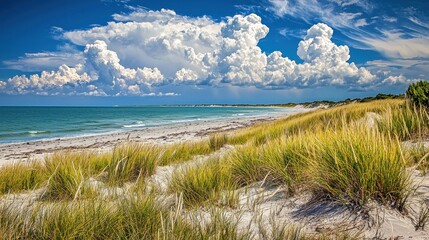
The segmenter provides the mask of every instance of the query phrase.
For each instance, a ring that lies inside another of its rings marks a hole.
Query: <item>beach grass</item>
[[[314,149],[309,152],[310,166],[309,171],[313,184],[313,189],[317,196],[334,198],[344,203],[362,207],[370,200],[374,200],[402,211],[404,208],[406,201],[412,190],[409,174],[406,169],[406,161],[403,156],[400,144],[394,137],[389,138],[376,130],[364,128],[355,128],[351,127],[337,131],[323,132],[317,133],[312,139],[308,138],[310,144]]]
[[[184,169],[180,169],[174,173],[169,183],[168,190],[170,192],[180,194],[182,195],[185,206],[203,206],[208,202],[214,204],[219,203],[222,199],[222,192],[235,189],[235,186],[230,178],[229,169],[228,165],[224,164],[217,159],[209,159],[207,162],[198,164],[194,166],[189,166]]]
[[[198,141],[191,141],[180,143],[173,144],[165,146],[161,149],[162,153],[162,158],[159,165],[163,166],[172,164],[179,163],[190,160],[194,157],[200,155],[206,155],[211,153],[215,151],[216,149],[211,148],[209,141],[205,140]]]
[[[421,145],[407,147],[402,141],[419,141],[429,134],[429,118],[425,109],[413,107],[405,101],[396,99],[349,104],[297,114],[284,119],[262,123],[230,133],[215,133],[202,140],[163,145],[128,143],[116,146],[112,151],[101,152],[87,151],[65,151],[52,154],[43,161],[25,164],[5,165],[0,168],[0,195],[38,189],[43,190],[36,203],[28,205],[0,201],[0,234],[6,239],[118,239],[246,239],[254,237],[253,233],[240,230],[238,226],[239,219],[232,218],[214,209],[233,208],[237,207],[237,190],[255,183],[283,187],[291,195],[303,192],[311,192],[314,199],[334,202],[353,208],[365,208],[370,201],[404,212],[409,196],[414,190],[409,169],[413,167],[425,171],[429,168],[427,148]],[[163,203],[157,191],[148,191],[146,180],[157,172],[160,166],[177,166],[168,183],[167,194],[180,199],[179,203]],[[269,239],[319,239],[303,233],[299,228],[282,226],[266,232]],[[103,187],[97,188],[88,183],[90,178],[111,187],[123,188],[126,183],[135,184],[130,190],[107,198],[101,194]],[[183,208],[187,211],[191,209],[210,209],[210,219],[204,224],[198,220],[200,216],[183,216]],[[232,150],[224,151],[220,149],[227,145],[232,145]],[[197,156],[206,156],[184,165],[180,164],[197,158]],[[217,150],[217,156],[209,156]]]
[[[46,174],[44,174],[42,164],[37,162],[33,162],[28,164],[22,163],[17,164],[7,165],[0,167],[0,194],[15,193],[22,191],[35,189],[41,186],[47,179]]]
[[[106,177],[108,183],[122,186],[126,182],[127,182],[139,179],[142,180],[146,177],[152,175],[155,171],[157,165],[160,160],[161,156],[161,152],[157,146],[153,146],[137,144],[128,144],[124,145],[115,147],[111,158],[106,168],[107,175]]]
[[[74,200],[80,198],[90,198],[96,196],[97,192],[84,182],[88,179],[88,177],[97,172],[93,166],[98,164],[101,160],[105,161],[105,156],[87,152],[77,153],[69,152],[64,154],[57,153],[45,159],[43,172],[47,178],[48,176],[46,186],[41,197],[44,200]]]

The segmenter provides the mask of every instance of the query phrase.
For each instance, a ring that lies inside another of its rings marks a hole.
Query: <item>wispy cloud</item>
[[[341,0],[322,3],[317,0],[268,0],[271,5],[268,9],[278,16],[283,17],[287,16],[299,19],[309,24],[312,24],[319,21],[326,23],[335,28],[357,28],[356,24],[358,21],[362,24],[362,12],[354,12],[342,10],[343,7],[356,4],[354,3],[347,4],[346,1],[341,1]]]
[[[429,58],[429,36],[425,37],[416,37],[408,38],[404,37],[402,32],[396,31],[382,31],[383,35],[376,37],[364,37],[360,39],[373,49],[375,49],[390,58],[404,58],[408,59],[413,58]]]
[[[71,66],[73,66],[83,61],[82,53],[78,52],[59,51],[57,52],[47,52],[31,53],[27,53],[22,57],[12,60],[6,60],[2,62],[5,68],[9,69],[18,70],[25,72],[31,72],[47,70],[53,70],[64,64]]]

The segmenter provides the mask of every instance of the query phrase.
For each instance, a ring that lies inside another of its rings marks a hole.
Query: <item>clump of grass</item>
[[[85,180],[88,175],[88,169],[83,169],[82,163],[80,165],[78,161],[74,161],[66,158],[61,159],[54,157],[54,158],[45,162],[45,174],[49,175],[46,188],[42,196],[42,199],[47,200],[71,200],[80,198],[85,197],[93,197],[97,194],[91,187],[85,184]]]
[[[404,150],[404,151],[407,155],[407,159],[409,159],[409,165],[413,165],[416,169],[421,170],[424,175],[428,172],[429,168],[429,148],[425,147],[424,144],[417,144],[413,146],[406,146]]]
[[[158,164],[162,166],[177,163],[183,162],[189,160],[191,160],[194,156],[210,154],[212,152],[216,150],[211,148],[208,141],[190,141],[192,142],[187,142],[174,144],[166,146],[162,148],[162,157],[160,163]]]
[[[109,154],[105,153],[98,153],[86,151],[76,152],[62,151],[47,157],[44,162],[34,162],[27,164],[22,163],[11,165],[6,165],[0,168],[0,194],[18,192],[25,190],[31,190],[45,185],[47,180],[50,178],[52,179],[51,183],[53,182],[59,172],[51,178],[55,171],[56,167],[60,165],[63,169],[67,165],[71,165],[67,168],[72,169],[71,163],[77,171],[84,170],[82,173],[84,177],[98,174],[103,171],[107,165],[109,157]]]
[[[410,178],[405,168],[406,161],[404,160],[399,142],[394,139],[386,136],[377,131],[363,128],[353,128],[352,126],[347,129],[318,133],[308,138],[314,148],[309,152],[312,166],[309,173],[313,179],[315,193],[324,196],[328,196],[346,203],[351,203],[356,206],[363,206],[371,199],[375,200],[381,203],[390,205],[399,210],[403,210],[406,201],[411,191]]]
[[[302,227],[288,223],[284,222],[285,221],[280,222],[276,221],[273,214],[270,214],[273,216],[269,220],[269,225],[260,217],[257,222],[258,223],[259,233],[261,239],[284,240],[304,239],[308,239],[308,238],[302,228]]]
[[[224,133],[218,133],[214,134],[211,134],[209,138],[209,143],[210,149],[214,150],[218,150],[221,148],[227,143],[228,139],[226,134]]]
[[[429,222],[429,208],[424,201],[423,203],[422,201],[420,208],[420,210],[416,219],[415,220],[415,227],[416,231],[420,229],[423,230],[428,222]]]
[[[0,220],[0,231],[5,233],[9,236],[19,239],[115,239],[119,238],[128,239],[154,239],[161,235],[159,229],[163,224],[161,215],[169,216],[166,212],[155,200],[153,196],[143,196],[139,195],[127,198],[121,198],[116,202],[106,202],[101,200],[72,202],[64,202],[54,203],[49,205],[39,204],[21,211],[12,206],[2,206]]]
[[[169,192],[182,193],[185,206],[193,206],[204,205],[205,202],[218,203],[222,196],[222,191],[224,191],[235,189],[230,177],[228,166],[224,164],[217,159],[212,159],[205,163],[189,167],[186,169],[180,169],[175,172],[169,183]]]
[[[5,194],[9,193],[35,189],[43,184],[47,179],[46,175],[42,171],[43,167],[42,164],[35,162],[28,164],[19,164],[7,165],[0,167],[0,194]]]
[[[281,185],[285,185],[292,194],[301,184],[304,180],[307,169],[309,165],[308,153],[310,150],[306,139],[303,135],[298,134],[287,137],[284,137],[270,142],[262,148],[262,160],[264,163],[264,167],[269,173],[269,179],[273,182]]]
[[[246,231],[240,231],[238,226],[240,218],[233,215],[229,215],[220,209],[211,208],[209,211],[209,220],[202,220],[199,218],[205,218],[207,217],[195,216],[191,217],[191,221],[195,223],[192,227],[197,235],[197,239],[228,239],[239,240],[252,239],[252,235],[250,230]]]
[[[153,174],[154,173],[162,155],[159,147],[139,144],[128,144],[117,147],[114,151],[113,155],[106,168],[107,176],[107,181],[111,184],[121,185],[128,181],[138,180],[136,179],[144,180],[144,178]]]
[[[0,235],[6,239],[248,239],[245,234],[238,231],[237,221],[217,211],[211,215],[211,221],[205,225],[201,225],[199,221],[191,221],[195,218],[186,219],[181,215],[180,208],[171,210],[157,200],[154,195],[144,195],[139,194],[132,196],[120,197],[115,201],[106,201],[102,199],[95,199],[91,201],[64,202],[33,204],[25,208],[18,208],[13,205],[0,204]]]
[[[429,130],[429,117],[427,109],[417,107],[406,102],[403,104],[386,108],[381,121],[379,121],[379,128],[384,132],[398,136],[402,140],[421,138],[428,134]]]
[[[279,185],[285,185],[292,193],[294,188],[298,186],[304,176],[305,169],[308,165],[307,154],[307,147],[304,143],[305,139],[299,136],[293,135],[293,136],[272,140],[259,147],[249,145],[239,148],[227,157],[228,164],[230,164],[232,177],[237,186],[244,186],[259,181],[264,181]]]
[[[267,173],[266,169],[263,166],[263,162],[260,156],[260,150],[256,147],[249,145],[245,146],[242,146],[232,153],[225,157],[227,163],[230,167],[231,176],[234,183],[239,187],[245,186],[254,182],[263,180]]]

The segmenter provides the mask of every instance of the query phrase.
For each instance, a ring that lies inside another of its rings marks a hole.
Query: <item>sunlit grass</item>
[[[396,135],[402,140],[413,139],[418,139],[423,137],[427,135],[429,131],[429,116],[427,110],[423,108],[418,108],[413,105],[408,103],[404,103],[404,104],[387,108],[383,114],[382,119],[379,123],[380,129],[385,132]]]
[[[113,152],[112,156],[106,168],[107,175],[107,179],[108,183],[112,184],[121,185],[128,181],[132,181],[138,179],[142,180],[146,177],[152,175],[155,171],[156,167],[162,156],[161,152],[159,147],[146,145],[136,144],[127,144],[115,148]]]
[[[0,194],[14,193],[26,190],[31,190],[40,187],[47,179],[46,173],[44,175],[42,164],[35,162],[27,164],[17,164],[7,165],[0,167]]]
[[[210,159],[208,162],[187,167],[187,168],[178,170],[174,173],[170,182],[169,183],[169,192],[181,194],[183,195],[183,200],[186,206],[200,206],[204,205],[208,202],[216,204],[222,200],[222,192],[235,189],[235,186],[230,177],[230,171],[229,166],[221,162],[217,159]]]
[[[211,148],[208,141],[187,141],[189,142],[178,143],[161,147],[162,156],[161,160],[159,164],[160,166],[166,165],[183,162],[190,160],[194,157],[200,155],[206,155],[211,153],[216,150]]]
[[[84,197],[94,197],[97,193],[84,183],[86,179],[91,173],[91,169],[89,166],[88,162],[83,163],[86,159],[81,158],[76,154],[69,154],[67,155],[55,155],[47,159],[45,162],[43,171],[46,176],[49,176],[46,187],[42,195],[42,199],[49,200],[72,200]]]
[[[192,222],[194,218],[182,218],[180,206],[164,204],[155,191],[149,193],[146,188],[146,179],[156,173],[158,167],[167,165],[178,166],[168,184],[167,195],[180,196],[186,208],[236,207],[237,197],[233,191],[257,182],[284,187],[291,195],[304,191],[311,192],[315,198],[338,202],[348,206],[363,208],[372,200],[402,211],[412,190],[409,168],[414,166],[425,172],[428,168],[428,150],[421,145],[406,147],[400,142],[406,140],[420,140],[429,135],[429,118],[425,109],[411,107],[402,100],[385,100],[363,103],[357,103],[299,114],[273,122],[263,123],[231,133],[212,134],[208,139],[164,145],[133,144],[129,143],[117,146],[111,151],[100,153],[87,151],[61,152],[49,156],[44,161],[25,164],[8,165],[0,167],[0,195],[42,188],[42,201],[28,206],[18,207],[12,203],[8,205],[3,202],[0,208],[0,235],[7,239],[161,239],[245,239],[251,237],[250,232],[239,232],[236,220],[220,213],[212,212],[211,224],[207,225]],[[266,233],[273,239],[314,239],[299,229],[284,225]],[[122,188],[127,182],[135,185],[120,196],[103,197],[99,190],[87,183],[90,178],[103,183],[108,187]],[[236,145],[233,151],[221,151],[209,160],[192,162],[185,166],[171,165],[192,160],[199,156],[206,156],[221,149],[227,144]],[[369,111],[373,117],[374,124],[369,124]]]

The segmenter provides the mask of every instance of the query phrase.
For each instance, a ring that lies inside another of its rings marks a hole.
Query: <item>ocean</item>
[[[0,143],[24,142],[29,141],[52,138],[58,138],[98,134],[121,131],[126,131],[163,125],[172,125],[180,123],[198,121],[222,119],[233,119],[260,116],[267,116],[274,113],[289,112],[297,111],[299,109],[289,108],[251,107],[198,106],[197,107],[189,106],[143,106],[141,107],[0,107]]]

